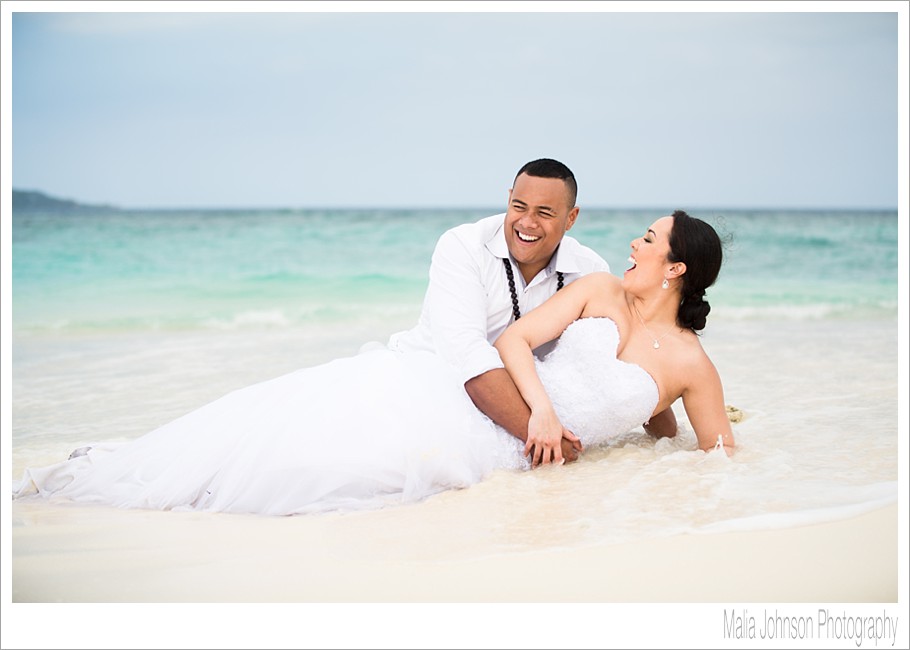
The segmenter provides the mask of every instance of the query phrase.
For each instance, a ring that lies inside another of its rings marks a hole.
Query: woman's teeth
[[[631,267],[627,270],[631,270],[635,268],[637,264],[635,260],[635,259],[630,256],[627,261],[631,263]]]

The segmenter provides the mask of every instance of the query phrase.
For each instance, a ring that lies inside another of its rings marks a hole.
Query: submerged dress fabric
[[[16,499],[32,495],[133,508],[196,510],[277,515],[360,509],[416,501],[443,490],[468,487],[496,469],[527,469],[522,443],[476,410],[454,370],[430,352],[403,353],[379,349],[286,374],[230,393],[135,440],[117,445],[93,445],[87,454],[43,468],[29,468],[14,489]],[[537,362],[537,370],[563,424],[579,436],[586,447],[605,444],[647,421],[658,401],[658,390],[651,377],[639,367],[616,359],[618,333],[613,320],[587,317],[569,325],[550,354]]]

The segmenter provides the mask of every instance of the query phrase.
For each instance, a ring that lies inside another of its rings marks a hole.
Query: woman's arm
[[[495,343],[504,365],[531,411],[525,450],[525,455],[533,452],[532,465],[552,462],[563,463],[560,441],[564,437],[572,441],[578,441],[577,437],[562,426],[536,371],[532,350],[540,345],[556,338],[573,322],[583,314],[591,296],[596,294],[610,280],[602,276],[614,277],[607,274],[591,274],[568,285],[561,291],[508,327]]]
[[[508,371],[503,368],[496,368],[465,382],[465,389],[475,405],[498,425],[523,442],[527,442],[531,412],[521,395]],[[567,463],[576,461],[583,448],[581,441],[563,438],[560,442],[563,457]]]
[[[732,455],[735,443],[729,419],[726,413],[722,384],[717,370],[708,358],[705,356],[690,375],[690,379],[682,395],[684,407],[690,422],[694,429],[700,450],[709,451],[722,446],[727,455]]]

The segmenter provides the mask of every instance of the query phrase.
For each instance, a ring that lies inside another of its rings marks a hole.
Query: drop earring
[[[661,287],[665,290],[669,288],[669,283],[667,279],[668,278],[664,278]]]

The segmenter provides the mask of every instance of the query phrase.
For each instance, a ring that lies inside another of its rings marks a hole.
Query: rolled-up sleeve
[[[456,368],[465,382],[489,370],[504,367],[498,353],[487,339],[487,292],[483,282],[483,262],[478,251],[465,244],[458,235],[457,231],[449,231],[442,236],[438,242],[432,258],[427,296],[433,343],[436,350],[449,364]]]

